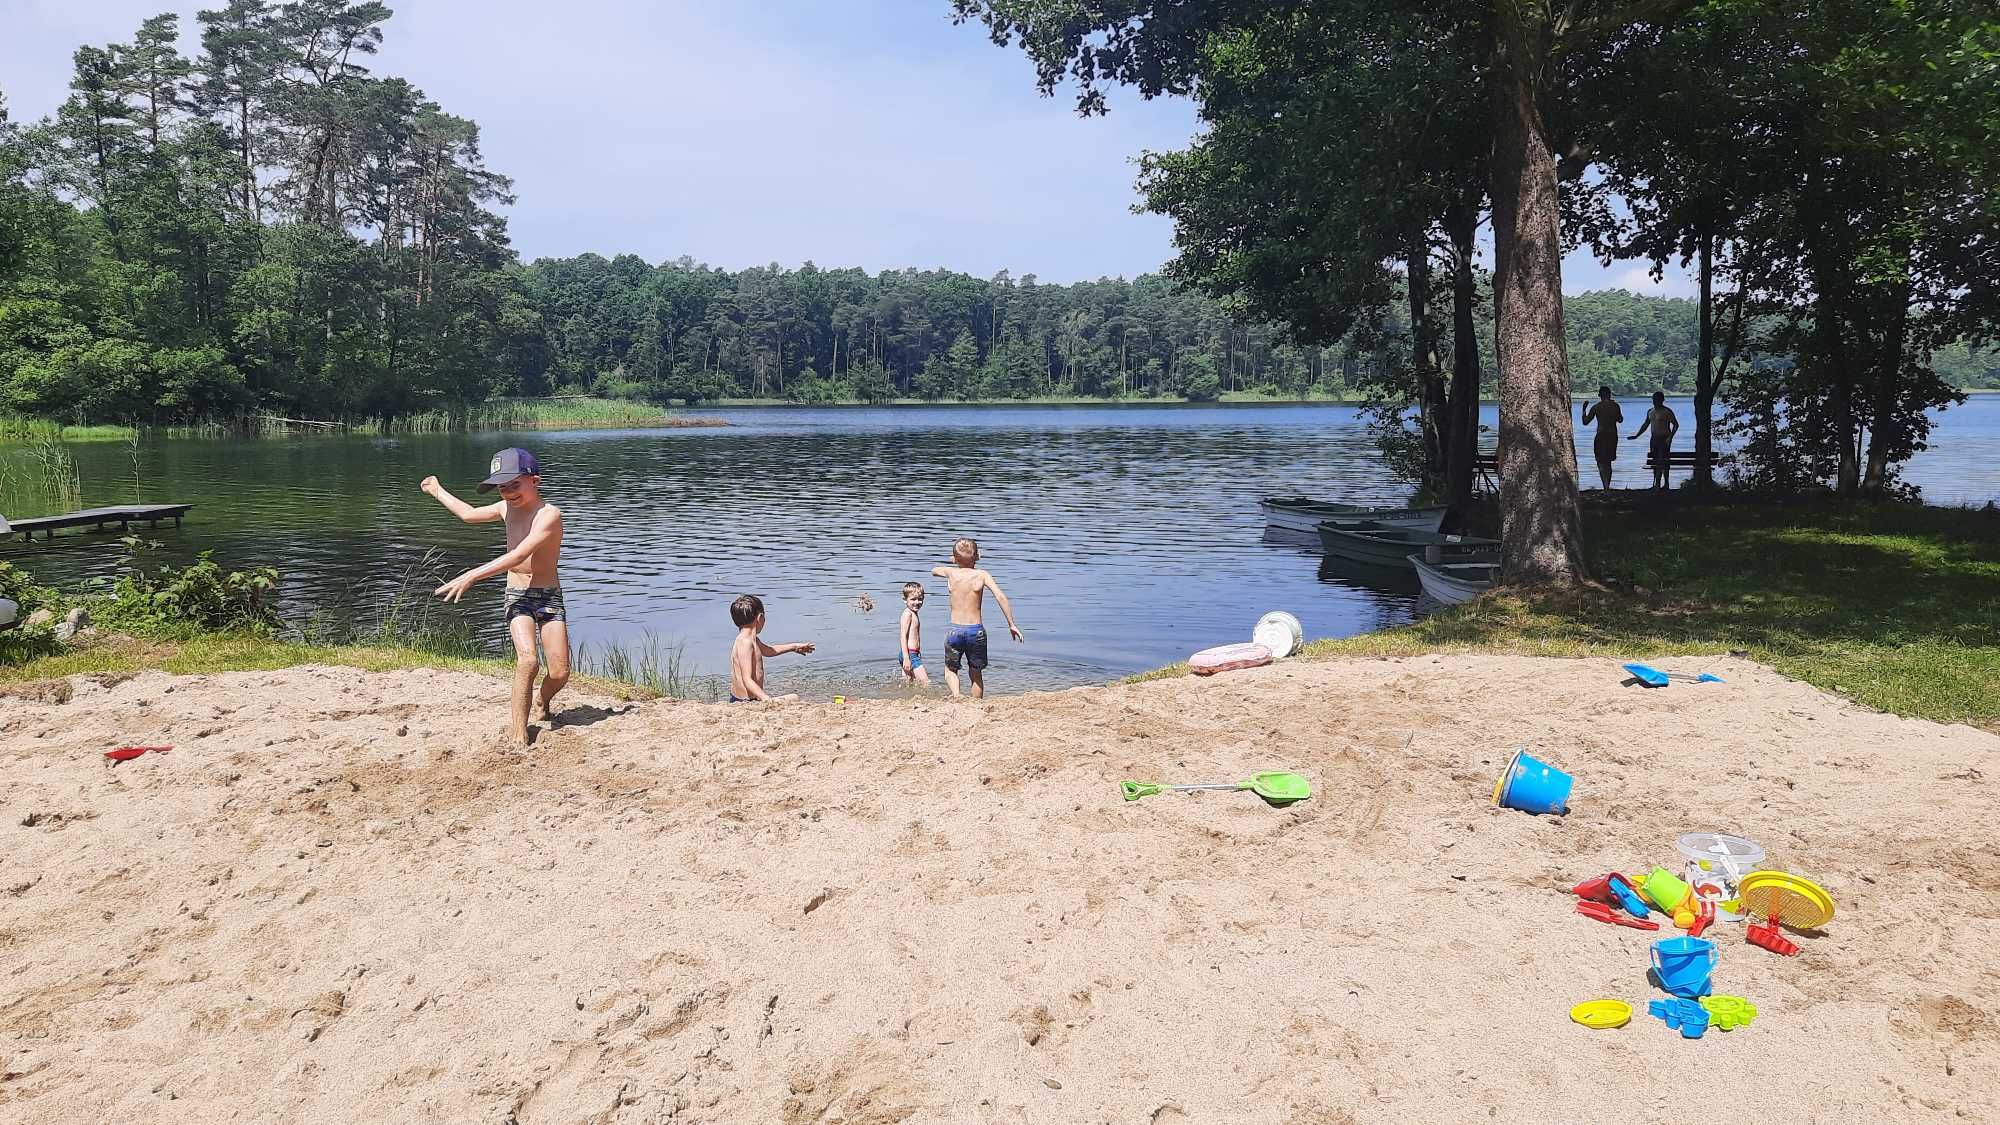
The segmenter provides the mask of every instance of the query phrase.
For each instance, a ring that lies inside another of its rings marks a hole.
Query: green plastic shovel
[[[1241,782],[1174,785],[1126,780],[1119,783],[1123,799],[1128,802],[1164,792],[1214,790],[1225,791],[1250,790],[1272,804],[1283,805],[1309,798],[1312,793],[1308,780],[1298,773],[1281,771],[1260,772],[1252,778]]]

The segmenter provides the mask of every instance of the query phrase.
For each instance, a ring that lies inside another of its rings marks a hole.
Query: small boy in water
[[[447,602],[458,602],[476,582],[504,573],[508,576],[502,614],[517,654],[511,704],[511,735],[519,747],[530,743],[529,714],[538,665],[537,641],[548,666],[540,690],[540,718],[553,726],[557,719],[551,703],[571,675],[565,607],[557,568],[563,534],[561,511],[539,495],[539,464],[532,452],[511,447],[493,457],[489,475],[477,488],[482,493],[500,490],[501,502],[477,508],[446,491],[435,476],[426,477],[419,486],[465,523],[504,522],[508,552],[486,565],[464,572],[434,591]]]
[[[921,582],[911,581],[905,583],[902,588],[905,607],[899,626],[899,659],[901,668],[907,681],[929,687],[929,678],[921,660],[921,627],[919,615],[925,599],[925,592]]]
[[[954,699],[960,695],[958,672],[962,661],[968,668],[973,698],[983,698],[983,672],[988,662],[987,638],[983,623],[983,593],[990,588],[1007,621],[1010,634],[1017,643],[1025,639],[1013,620],[1009,602],[998,584],[987,571],[977,568],[979,553],[976,540],[961,537],[953,544],[953,564],[934,567],[932,575],[947,579],[951,610],[951,624],[945,637],[946,682]]]
[[[762,641],[759,635],[766,624],[765,607],[757,596],[746,594],[736,599],[731,605],[731,618],[739,631],[732,648],[730,702],[773,701],[764,688],[764,657],[792,653],[811,654],[816,646],[810,643],[798,642],[773,646]],[[794,694],[778,697],[781,701],[799,698]]]

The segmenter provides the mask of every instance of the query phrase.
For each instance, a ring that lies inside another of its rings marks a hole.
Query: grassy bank
[[[1738,507],[1664,507],[1649,511],[1586,511],[1587,544],[1605,587],[1556,596],[1496,594],[1399,629],[1308,644],[1305,656],[1407,655],[1438,652],[1503,652],[1627,661],[1658,655],[1742,652],[1780,672],[1887,712],[2000,730],[2000,516],[1961,509],[1843,505],[1806,508]],[[1138,678],[1184,673],[1184,664]]]
[[[361,432],[423,433],[489,429],[666,428],[726,426],[720,419],[675,414],[656,406],[621,400],[594,398],[567,398],[563,399],[491,400],[458,412],[435,411],[399,419],[385,427],[378,423],[354,428]]]
[[[582,398],[492,400],[462,409],[431,411],[388,420],[370,419],[347,422],[293,418],[263,412],[240,419],[161,427],[158,431],[172,437],[286,437],[341,433],[376,435],[459,432],[468,430],[711,427],[728,425],[721,419],[688,415],[637,402],[586,397]],[[135,440],[140,430],[126,425],[66,425],[42,418],[0,413],[0,446]]]
[[[235,633],[197,636],[186,640],[157,640],[121,637],[104,640],[15,665],[0,666],[0,683],[17,683],[83,674],[127,674],[150,670],[181,674],[276,670],[310,664],[342,665],[380,672],[432,669],[470,672],[505,679],[513,674],[512,660],[450,656],[431,650],[393,645],[320,645]],[[593,692],[621,699],[653,699],[662,693],[636,683],[580,672],[571,682]]]
[[[131,427],[115,425],[67,425],[47,419],[0,412],[0,445],[23,445],[47,441],[67,442],[127,441],[132,439],[137,432]]]

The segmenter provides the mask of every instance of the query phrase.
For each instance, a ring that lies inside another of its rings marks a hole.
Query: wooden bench
[[[1711,450],[1704,460],[1691,451],[1670,451],[1668,455],[1668,467],[1672,469],[1683,468],[1692,470],[1703,460],[1711,470],[1718,466],[1722,458],[1721,453]],[[1497,490],[1499,471],[1497,454],[1482,454],[1475,457],[1475,473],[1489,490]],[[1649,470],[1655,468],[1652,456],[1649,452],[1644,466]],[[1580,469],[1589,467],[1587,462],[1580,462]]]
[[[1692,469],[1705,462],[1708,468],[1713,469],[1720,463],[1722,455],[1718,452],[1711,450],[1705,458],[1700,458],[1692,451],[1683,452],[1671,450],[1668,454],[1667,467]],[[1649,453],[1645,464],[1648,469],[1657,468],[1653,456]]]

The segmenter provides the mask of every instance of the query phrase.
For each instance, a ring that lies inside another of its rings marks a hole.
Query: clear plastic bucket
[[[1686,880],[1698,898],[1729,908],[1737,900],[1737,887],[1742,877],[1757,869],[1766,857],[1765,848],[1743,837],[1711,832],[1695,832],[1682,835],[1674,846],[1686,862]]]

